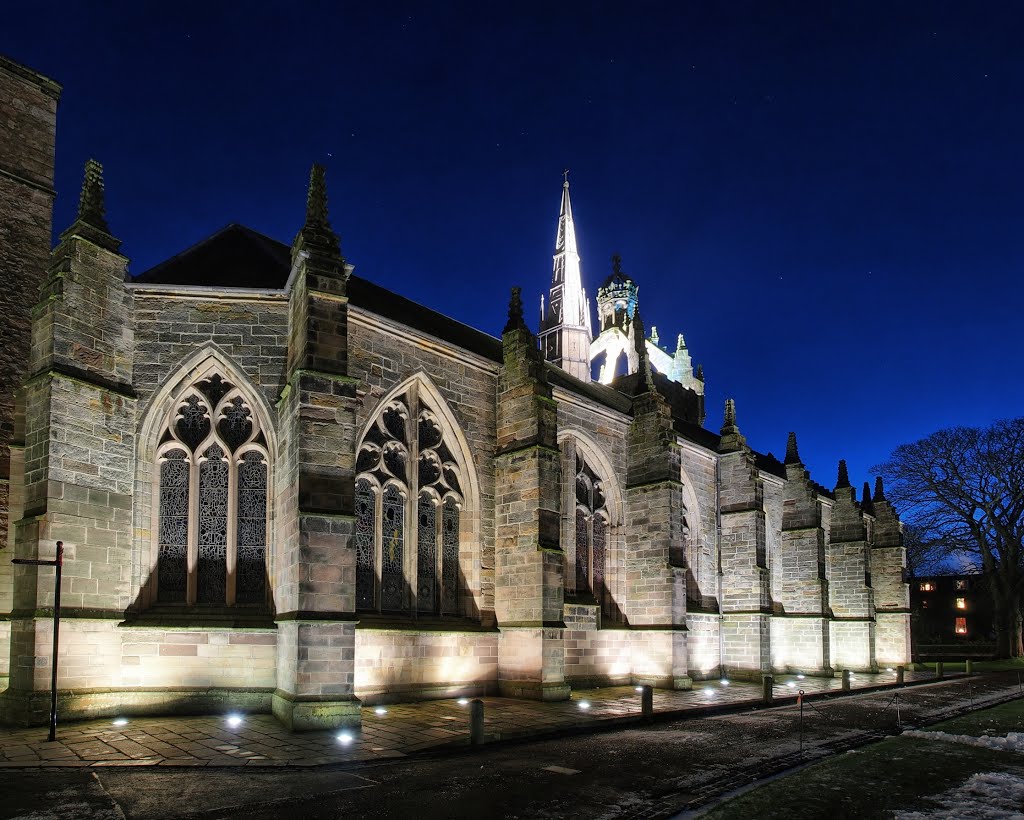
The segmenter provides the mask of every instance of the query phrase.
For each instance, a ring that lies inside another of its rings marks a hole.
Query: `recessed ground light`
[[[342,744],[347,745],[351,743],[354,739],[352,734],[348,732],[341,732],[336,736],[338,741]]]
[[[238,728],[244,722],[242,716],[235,714],[231,714],[227,716],[226,721],[227,725],[231,728]]]
[[[468,704],[469,700],[468,699],[463,697],[464,698],[459,698],[457,702],[459,705],[464,706]]]
[[[715,692],[715,690],[709,687],[704,689],[704,693],[708,695],[713,695]]]
[[[636,686],[635,689],[636,692],[641,692],[643,691],[643,687],[641,686]]]
[[[582,710],[586,710],[590,708],[590,704],[589,701],[583,700],[578,703],[578,707]]]
[[[376,715],[383,715],[387,714],[387,709],[383,707],[379,706],[374,709]]]
[[[796,685],[795,682],[789,681],[786,685],[791,688],[795,688]]]
[[[123,726],[128,723],[128,719],[121,717],[117,718],[112,722],[114,726]]]
[[[726,678],[724,678],[720,680],[721,685],[724,686],[728,686],[731,682]]]
[[[797,678],[801,680],[805,679],[805,675],[801,674],[799,674],[798,673]]]
[[[886,671],[888,672],[892,672],[895,670],[891,667],[887,667]]]

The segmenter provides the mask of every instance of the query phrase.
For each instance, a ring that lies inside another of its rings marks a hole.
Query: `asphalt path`
[[[1016,676],[990,675],[903,688],[897,704],[894,690],[808,701],[803,706],[802,733],[799,707],[791,706],[656,723],[646,727],[504,744],[377,763],[313,768],[241,769],[152,768],[7,769],[0,771],[0,814],[1,818],[100,820],[163,820],[167,818],[421,818],[640,818],[669,817],[713,804],[731,791],[803,763],[838,753],[899,731],[897,709],[902,727],[926,725],[942,718],[1021,695]]]

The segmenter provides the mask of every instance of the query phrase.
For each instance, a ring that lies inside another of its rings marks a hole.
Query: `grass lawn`
[[[809,767],[748,792],[721,805],[704,816],[716,820],[739,820],[749,818],[889,818],[895,810],[932,809],[938,807],[928,798],[960,785],[972,775],[981,772],[1010,772],[1024,777],[1024,756],[1016,753],[906,737],[895,737]],[[980,736],[986,732],[999,736],[1024,729],[1024,699],[929,726],[926,730]]]

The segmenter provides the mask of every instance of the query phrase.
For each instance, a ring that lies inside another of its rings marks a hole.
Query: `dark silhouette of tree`
[[[1024,418],[1001,420],[985,428],[957,427],[939,431],[914,443],[899,446],[885,463],[876,468],[885,479],[886,493],[911,531],[916,555],[911,558],[918,574],[944,565],[985,574],[989,582],[996,619],[997,652],[1000,657],[1021,656],[1021,604],[1024,597]]]

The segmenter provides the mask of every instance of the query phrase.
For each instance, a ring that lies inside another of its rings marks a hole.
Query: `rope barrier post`
[[[20,565],[49,566],[55,566],[54,595],[53,640],[51,671],[51,695],[48,742],[56,741],[57,709],[57,684],[59,637],[59,629],[61,610],[61,581],[63,557],[63,541],[56,541],[56,555],[54,560],[22,559],[12,559],[12,563]]]
[[[896,686],[904,686],[905,667],[901,665],[897,666],[896,673]]]
[[[485,741],[484,736],[484,702],[479,699],[475,699],[470,702],[470,739],[471,745],[476,746],[483,745]]]
[[[647,719],[653,718],[653,687],[650,685],[643,685],[641,688],[641,698],[642,716]]]
[[[765,705],[771,705],[773,702],[773,693],[774,679],[772,675],[768,674],[764,674],[762,677],[762,700]]]
[[[843,670],[842,675],[842,691],[850,691],[851,685],[850,670]]]
[[[973,659],[965,659],[965,670],[967,675],[971,677],[974,673],[973,666]]]
[[[938,661],[936,664],[936,678],[941,680],[944,676],[944,665],[942,661]]]

